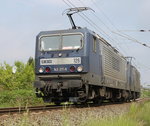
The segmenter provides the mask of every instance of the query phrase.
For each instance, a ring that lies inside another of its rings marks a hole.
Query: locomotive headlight
[[[43,67],[42,69],[41,67],[39,70],[39,73],[43,73],[44,71]]]
[[[77,69],[78,72],[82,72],[83,70],[83,66],[79,66]]]

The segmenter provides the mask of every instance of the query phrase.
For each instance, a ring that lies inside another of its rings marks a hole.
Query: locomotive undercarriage
[[[47,81],[47,80],[42,82],[44,82],[44,85],[41,87],[36,88],[36,95],[43,98],[44,102],[54,102],[55,104],[59,104],[62,102],[71,101],[69,102],[78,103],[85,103],[91,101],[92,101],[96,104],[100,104],[103,100],[109,100],[112,102],[126,102],[132,100],[134,100],[139,97],[140,94],[136,92],[121,89],[117,89],[108,87],[100,86],[96,86],[86,83],[81,80],[67,80]]]

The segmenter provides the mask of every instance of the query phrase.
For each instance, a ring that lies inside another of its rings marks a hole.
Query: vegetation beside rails
[[[3,107],[13,107],[24,106],[39,105],[44,104],[42,100],[43,99],[36,98],[33,87],[34,78],[34,62],[33,58],[30,57],[27,63],[19,62],[21,61],[16,61],[13,66],[12,66],[6,63],[0,64],[0,108]],[[12,71],[14,65],[16,68],[14,69],[16,69],[15,73]]]
[[[32,116],[34,115],[30,115],[28,111],[24,113],[21,117],[15,119],[15,118],[10,116],[7,120],[4,120],[0,121],[0,124],[5,124],[3,125],[11,126],[11,124],[14,124],[16,126],[39,126],[53,126],[57,125],[66,126],[76,126],[74,125],[83,126],[150,126],[150,117],[149,119],[150,111],[149,107],[150,105],[150,101],[147,101],[143,103],[133,103],[130,108],[129,112],[125,113],[121,115],[113,115],[101,116],[101,117],[96,114],[98,113],[93,114],[93,112],[92,110],[90,114],[89,110],[88,113],[84,111],[78,111],[80,116],[79,119],[76,114],[77,113],[74,113],[75,117],[72,118],[69,113],[70,113],[70,110],[64,108],[64,110],[63,112],[57,111],[60,113],[59,118],[54,116],[58,115],[57,116],[59,115],[55,113],[47,114],[46,116],[46,113],[42,115],[38,115],[35,117]],[[54,115],[53,116],[49,116],[52,115]]]
[[[28,89],[28,90],[32,88],[32,85],[34,81],[34,60],[31,58],[30,57],[27,63],[19,62],[21,61],[16,61],[13,66],[10,65],[6,63],[2,64],[0,64],[0,92],[3,91],[8,90],[13,91],[11,90],[27,89]],[[12,69],[14,68],[15,70]]]
[[[150,97],[150,89],[146,88],[148,89],[144,88],[142,89],[141,90],[141,97]]]
[[[30,89],[29,90],[25,89],[21,89],[17,90],[11,90],[13,91],[7,90],[0,92],[0,108],[7,107],[16,107],[29,106],[38,105],[42,105],[44,104],[42,100],[42,99],[37,98],[35,95],[34,91]]]
[[[150,101],[145,101],[147,102],[136,104],[138,103],[133,103],[130,108],[130,111],[126,114],[121,115],[116,117],[108,117],[101,119],[97,119],[89,118],[89,120],[80,125],[83,126],[150,126],[150,111],[149,107],[150,105]]]

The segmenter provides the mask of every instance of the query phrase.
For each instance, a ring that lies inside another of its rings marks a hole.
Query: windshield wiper
[[[78,52],[80,48],[78,48],[77,47],[76,52]]]

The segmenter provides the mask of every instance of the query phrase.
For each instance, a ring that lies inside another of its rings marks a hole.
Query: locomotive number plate
[[[59,65],[72,64],[81,64],[81,57],[74,57],[72,58],[54,58],[44,59],[40,59],[40,65]]]

